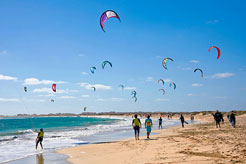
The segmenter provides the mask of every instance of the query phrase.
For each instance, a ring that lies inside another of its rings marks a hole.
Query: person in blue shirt
[[[151,118],[150,120],[150,115],[148,115],[146,120],[145,121],[145,126],[147,133],[147,139],[149,139],[149,136],[151,132],[152,122]]]

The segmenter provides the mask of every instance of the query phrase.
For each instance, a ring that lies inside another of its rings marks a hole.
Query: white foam
[[[74,146],[78,144],[82,144],[88,142],[82,138],[97,134],[101,132],[121,131],[127,131],[132,130],[131,123],[132,125],[132,118],[128,117],[111,117],[106,118],[117,119],[121,120],[111,124],[103,124],[95,125],[87,127],[80,127],[65,129],[65,131],[57,130],[59,131],[46,131],[45,134],[44,141],[43,139],[44,152],[51,151],[56,149]],[[13,138],[13,136],[0,136],[0,163],[18,159],[22,158],[39,153],[40,153],[40,145],[37,152],[35,148],[35,141],[37,133],[29,129],[28,130],[18,131],[23,135],[17,135],[17,138]],[[178,121],[169,120],[164,121],[164,126],[173,124]],[[158,120],[153,118],[153,124],[158,126]],[[144,119],[141,119],[142,124],[144,124]]]

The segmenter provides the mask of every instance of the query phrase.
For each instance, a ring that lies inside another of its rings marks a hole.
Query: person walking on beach
[[[146,120],[145,121],[145,126],[147,133],[147,139],[149,139],[149,136],[151,132],[152,122],[151,118],[150,120],[150,115],[148,115]]]
[[[181,114],[180,118],[183,129],[184,128],[184,124],[185,120],[183,115]]]
[[[230,117],[230,123],[233,125],[231,126],[235,128],[236,122],[236,118],[234,112],[232,110]]]
[[[135,134],[135,139],[138,140],[139,140],[139,135],[141,126],[141,122],[139,118],[137,118],[137,114],[135,114],[135,116],[133,117],[135,117],[132,122],[132,126],[134,130]]]
[[[216,122],[216,128],[218,128],[219,127],[220,129],[220,123],[222,119],[222,115],[217,109],[215,115],[214,113],[214,118]]]
[[[159,122],[159,129],[162,129],[162,117],[160,117]]]
[[[38,146],[38,144],[39,142],[42,149],[43,149],[42,143],[44,135],[44,132],[42,128],[41,128],[39,133],[38,134],[37,138],[36,139],[36,150]]]

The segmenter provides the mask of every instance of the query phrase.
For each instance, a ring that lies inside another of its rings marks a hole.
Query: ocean
[[[104,118],[98,117],[47,117],[21,118],[14,117],[10,118],[0,118],[0,163],[7,162],[23,158],[43,152],[51,152],[57,149],[68,147],[100,142],[108,142],[122,139],[131,137],[135,137],[134,136],[131,125],[132,118],[128,117],[108,117]],[[37,133],[40,128],[43,128],[45,133],[43,142],[44,150],[41,150],[40,147],[36,151],[35,146],[35,140],[37,136]],[[180,122],[177,120],[164,120],[164,127],[168,127],[178,125]],[[154,129],[158,129],[158,119],[153,119]],[[144,130],[141,130],[141,134],[145,135]],[[141,119],[141,122],[144,122],[144,119]]]

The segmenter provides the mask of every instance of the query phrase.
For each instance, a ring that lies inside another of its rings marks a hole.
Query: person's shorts
[[[43,141],[43,137],[38,137],[37,142],[38,144],[38,142],[42,142]]]
[[[134,128],[135,134],[139,134],[140,130],[140,127],[139,126],[135,126]]]
[[[151,131],[151,126],[147,126],[146,129],[147,133],[150,133]]]
[[[220,121],[222,120],[217,119],[216,122],[216,124],[220,124]]]

